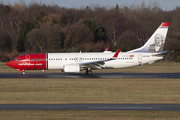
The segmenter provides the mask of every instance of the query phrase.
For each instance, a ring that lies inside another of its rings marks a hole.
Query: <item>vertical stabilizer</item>
[[[130,52],[146,52],[155,53],[159,53],[163,51],[163,49],[167,33],[169,25],[169,22],[163,22],[159,27],[149,39],[144,45],[145,46],[140,47],[140,48],[129,51]]]

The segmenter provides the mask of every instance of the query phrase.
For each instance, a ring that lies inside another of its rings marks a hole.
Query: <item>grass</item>
[[[3,104],[29,103],[27,104],[57,103],[62,104],[67,103],[175,103],[180,100],[180,79],[83,79],[26,79],[0,79],[1,86],[0,87],[0,103]]]
[[[115,72],[128,73],[126,72],[135,73],[180,73],[180,63],[170,62],[156,62],[152,64],[146,64],[142,66],[138,66],[129,68],[119,69],[109,69],[97,70],[93,70],[94,73],[104,73]],[[19,72],[14,69],[9,67],[4,63],[0,63],[0,73],[10,73]],[[45,70],[45,73],[61,73],[61,70]],[[25,72],[43,72],[40,70],[35,70],[37,71],[32,70],[28,70]],[[80,71],[84,73],[86,71]]]
[[[117,120],[126,120],[124,119],[133,120],[153,120],[151,119],[158,120],[171,120],[180,119],[180,112],[159,111],[59,111],[53,110],[51,111],[47,110],[41,111],[43,110],[35,111],[28,110],[26,111],[0,111],[0,116],[1,120],[11,120],[9,119],[18,120],[30,120],[34,119],[41,120],[60,120],[58,119],[67,120],[71,119],[76,120],[112,120],[110,119]]]
[[[21,104],[25,103],[30,104],[57,103],[61,104],[66,103],[175,103],[180,100],[180,79],[83,79],[27,79],[21,78],[23,79],[0,79],[0,104]],[[169,120],[180,119],[180,112],[174,111],[74,111],[38,110],[39,111],[33,110],[15,110],[17,111],[10,110],[6,111],[1,109],[0,114],[1,120],[24,120],[39,119],[37,120],[62,119],[84,120],[95,119],[104,119],[102,120],[110,119],[117,120],[121,119],[136,120],[149,120],[153,119],[158,120]],[[139,66],[131,68],[122,69],[102,70],[92,71],[95,72],[124,72],[147,73],[180,73],[180,68],[179,70],[180,64],[178,63],[154,63],[150,65]],[[6,63],[0,63],[0,73],[19,72],[9,67],[4,64]],[[47,72],[54,72],[58,73],[61,70],[48,70]],[[40,71],[26,71],[29,72],[42,72]]]

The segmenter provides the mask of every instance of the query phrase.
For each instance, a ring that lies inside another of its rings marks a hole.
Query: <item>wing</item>
[[[94,61],[90,62],[82,63],[79,64],[81,68],[85,68],[98,69],[102,69],[102,65],[106,64],[104,63],[108,61],[115,60],[117,58],[120,51],[120,49],[118,49],[112,58],[105,60]]]

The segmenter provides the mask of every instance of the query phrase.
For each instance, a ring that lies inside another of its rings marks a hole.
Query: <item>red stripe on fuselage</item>
[[[30,54],[22,55],[15,58],[18,60],[12,60],[7,63],[7,65],[16,69],[31,70],[37,70],[46,69],[46,54],[44,53],[41,53],[37,54]]]

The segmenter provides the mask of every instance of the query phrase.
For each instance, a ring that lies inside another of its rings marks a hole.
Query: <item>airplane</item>
[[[103,69],[118,69],[123,68],[132,67],[149,63],[153,63],[155,61],[163,59],[164,55],[169,53],[167,51],[163,51],[163,49],[169,25],[169,22],[163,22],[157,29],[149,39],[142,47],[126,52],[121,52],[119,48],[116,52],[108,51],[108,47],[104,52],[90,52],[68,53],[37,53],[21,55],[8,62],[7,61],[7,65],[18,70],[18,71],[22,71],[24,75],[25,74],[25,70],[61,70],[65,73],[77,73],[81,71],[85,70],[88,75],[92,74],[92,70]]]

